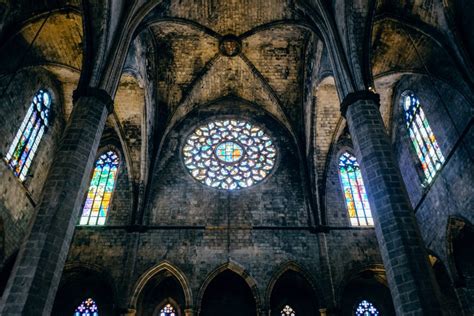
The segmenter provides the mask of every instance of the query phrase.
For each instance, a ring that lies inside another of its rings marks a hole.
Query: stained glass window
[[[285,305],[281,312],[281,316],[296,316],[296,314],[292,307],[288,306],[290,305]]]
[[[365,188],[362,178],[360,168],[356,158],[348,152],[344,152],[339,159],[339,171],[349,216],[352,226],[372,226],[374,222],[372,216]]]
[[[377,308],[370,302],[366,300],[362,300],[358,305],[355,311],[355,315],[358,316],[378,316],[379,314],[379,312]]]
[[[171,304],[167,303],[160,311],[160,316],[176,316],[176,313],[174,308]]]
[[[96,304],[92,298],[88,298],[79,305],[76,309],[74,313],[74,316],[97,316],[99,315],[98,310],[98,308]]]
[[[402,106],[404,110],[406,126],[408,130],[413,146],[420,161],[422,170],[425,178],[426,184],[429,184],[433,179],[436,173],[441,167],[445,160],[430,126],[418,99],[412,92],[405,92],[402,98]]]
[[[235,190],[249,187],[265,179],[274,168],[276,156],[276,148],[272,140],[262,128],[244,120],[225,119],[212,121],[199,127],[187,138],[183,148],[184,163],[191,175],[197,180],[211,187],[228,190]]]
[[[87,196],[80,221],[80,225],[104,225],[111,200],[119,164],[119,159],[117,155],[114,151],[107,151],[101,155],[96,162],[95,167],[88,191]]]
[[[13,141],[5,158],[6,161],[17,177],[23,182],[26,178],[27,173],[43,135],[48,127],[48,122],[51,103],[51,95],[45,90],[40,90],[34,95],[28,111]]]

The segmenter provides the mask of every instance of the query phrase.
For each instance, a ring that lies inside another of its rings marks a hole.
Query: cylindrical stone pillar
[[[369,91],[362,91],[350,94],[345,98],[341,106],[341,110],[346,119],[360,165],[363,179],[374,218],[375,233],[378,241],[397,315],[438,315],[442,312],[438,297],[439,293],[415,216],[394,158],[389,138],[385,130],[384,124],[379,109],[379,96]]]
[[[85,91],[76,101],[67,126],[58,148],[55,153],[42,193],[41,198],[35,210],[36,214],[29,234],[21,247],[20,251],[0,304],[0,315],[50,315],[54,300],[74,231],[78,221],[80,211],[90,179],[91,173],[106,119],[112,107],[112,102],[106,91],[90,88]]]

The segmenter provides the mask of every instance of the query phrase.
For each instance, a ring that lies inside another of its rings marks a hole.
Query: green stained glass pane
[[[88,193],[81,216],[80,225],[105,225],[105,222],[110,205],[119,163],[118,155],[112,151],[108,151],[100,156],[96,162]],[[88,218],[87,222],[84,218]]]

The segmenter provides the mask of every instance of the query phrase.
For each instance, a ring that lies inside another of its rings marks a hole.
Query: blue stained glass
[[[405,112],[405,121],[408,132],[416,153],[420,161],[421,166],[425,179],[425,184],[429,184],[434,178],[437,172],[441,167],[445,160],[422,108],[418,98],[411,92],[405,92],[402,98],[402,106]]]
[[[352,226],[373,226],[373,220],[364,184],[362,178],[360,168],[356,158],[348,152],[344,152],[339,159],[339,171],[344,195],[349,215],[350,221]]]
[[[99,316],[98,309],[98,308],[95,302],[92,298],[88,298],[79,305],[76,309],[74,313],[74,316]]]
[[[358,305],[355,311],[355,315],[358,316],[379,316],[379,312],[377,308],[370,302],[366,300],[362,300]]]
[[[100,156],[96,162],[95,167],[90,184],[79,225],[104,225],[110,205],[112,195],[115,185],[119,162],[119,159],[117,155],[114,151],[109,151]]]
[[[48,125],[48,120],[51,103],[51,98],[48,92],[44,90],[39,90],[33,98],[28,111],[13,141],[5,158],[7,163],[13,171],[16,176],[23,182],[26,178],[27,172],[30,166],[46,128]]]

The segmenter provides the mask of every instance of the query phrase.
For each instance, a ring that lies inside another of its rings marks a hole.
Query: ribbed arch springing
[[[15,174],[21,181],[25,180],[29,168],[31,164],[43,135],[45,133],[49,123],[49,118],[51,103],[51,96],[48,91],[42,89],[37,91],[33,98],[28,111],[13,141],[5,158],[6,161]]]
[[[371,226],[374,224],[364,184],[362,178],[360,168],[356,158],[348,152],[345,152],[339,156],[339,172],[342,186],[350,220],[352,226]]]
[[[112,196],[115,186],[116,177],[119,165],[119,158],[116,152],[110,150],[100,155],[96,162],[95,167],[82,213],[80,221],[80,225],[104,225],[105,223]]]
[[[403,93],[401,104],[404,111],[404,117],[406,126],[412,143],[421,165],[425,180],[425,184],[429,184],[443,164],[445,160],[435,137],[418,98],[413,92],[407,91]]]

